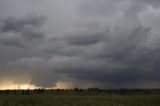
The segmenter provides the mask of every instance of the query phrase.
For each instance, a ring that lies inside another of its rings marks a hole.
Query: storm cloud
[[[42,30],[41,32],[40,27],[43,22],[43,17],[29,17],[25,19],[26,18],[18,19],[14,17],[9,17],[9,18],[2,20],[1,21],[1,25],[0,30],[1,34],[0,38],[1,40],[1,44],[8,46],[22,47],[22,48],[27,46],[28,44],[33,43],[37,43],[42,41],[40,40],[42,40],[44,36]]]
[[[160,49],[159,23],[160,3],[158,0],[93,0],[67,0],[69,1],[61,0],[58,1],[54,0],[48,0],[44,1],[40,0],[31,1],[21,0],[15,0],[13,4],[10,0],[0,0],[0,58],[1,56],[0,65],[0,76],[6,80],[0,78],[0,84],[8,80],[15,84],[31,84],[38,87],[59,87],[58,83],[63,85],[61,86],[80,87],[85,88],[89,87],[112,88],[144,88],[152,86],[152,88],[160,87],[159,83],[160,79],[159,77]]]

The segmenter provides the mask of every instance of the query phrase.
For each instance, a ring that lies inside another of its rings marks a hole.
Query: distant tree
[[[74,90],[77,92],[79,91],[79,88],[76,87]]]
[[[38,94],[41,94],[45,92],[45,89],[41,88],[43,89],[35,89],[34,92]]]

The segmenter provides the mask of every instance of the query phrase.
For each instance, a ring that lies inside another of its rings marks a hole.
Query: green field
[[[62,95],[42,94],[36,94],[32,95],[0,95],[0,106],[160,106],[160,95],[111,95],[105,96],[97,95],[92,96],[94,95],[87,96],[83,95]]]

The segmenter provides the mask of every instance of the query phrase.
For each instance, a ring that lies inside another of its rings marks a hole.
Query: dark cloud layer
[[[36,43],[41,42],[42,38],[43,40],[44,35],[42,31],[41,32],[40,28],[43,22],[44,18],[42,17],[32,17],[22,18],[18,19],[14,17],[9,17],[9,18],[2,20],[1,21],[0,32],[1,32],[0,34],[1,44],[8,46],[12,46],[19,47],[21,48],[26,47],[31,43]]]
[[[56,87],[58,82],[64,82],[69,85],[83,87],[89,87],[89,83],[93,86],[106,88],[135,87],[137,88],[142,87],[147,87],[147,82],[154,87],[160,87],[159,83],[160,79],[159,77],[160,49],[159,25],[157,23],[160,16],[156,13],[160,13],[159,2],[158,0],[99,0],[88,0],[84,1],[78,0],[72,0],[68,1],[62,0],[59,1],[53,0],[40,1],[36,0],[33,2],[27,1],[25,5],[25,0],[14,0],[22,6],[18,7],[14,6],[13,10],[10,10],[10,2],[6,0],[1,2],[7,6],[3,7],[0,7],[0,52],[0,67],[2,67],[0,70],[1,77],[7,77],[9,81],[10,79],[17,83],[28,83],[41,87]],[[27,77],[19,77],[23,81],[19,82],[18,76],[26,76]],[[0,80],[1,84],[5,80]],[[144,84],[146,86],[138,86]],[[14,14],[8,11],[8,10],[13,12]]]

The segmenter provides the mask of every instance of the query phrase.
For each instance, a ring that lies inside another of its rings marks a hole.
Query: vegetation
[[[93,89],[89,89],[85,90],[76,88],[77,89],[71,90],[59,90],[61,89],[55,90],[46,90],[42,89],[32,90],[10,90],[0,91],[0,106],[160,106],[160,97],[159,90],[127,90],[123,89],[119,90],[105,90]]]

